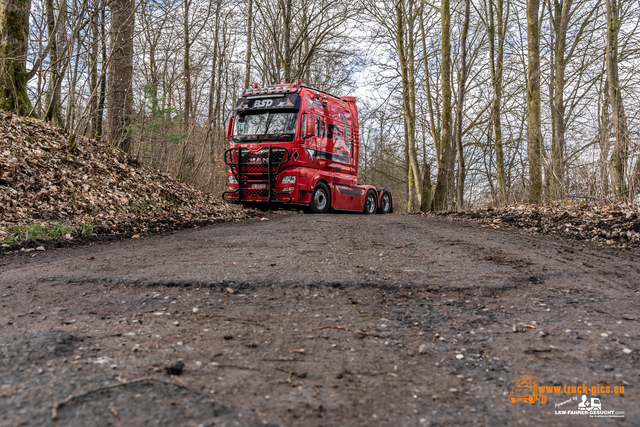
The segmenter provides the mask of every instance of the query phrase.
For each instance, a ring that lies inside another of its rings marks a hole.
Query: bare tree
[[[133,93],[132,88],[133,66],[133,39],[135,16],[135,3],[130,0],[112,0],[111,5],[111,26],[109,34],[111,40],[107,98],[107,141],[117,146],[127,153],[132,153],[132,143],[129,128],[131,122],[133,110]]]
[[[464,106],[467,78],[467,39],[469,30],[470,8],[470,0],[465,0],[465,7],[463,27],[461,39],[460,70],[458,89],[458,96],[456,108],[456,117],[455,140],[458,161],[457,178],[457,209],[461,211],[464,207],[464,182],[466,173],[462,139],[463,127],[462,129],[464,110]]]
[[[446,210],[450,201],[449,196],[451,191],[450,184],[453,181],[455,160],[452,139],[452,117],[451,110],[452,102],[451,79],[451,44],[450,37],[451,25],[450,0],[441,0],[441,16],[442,40],[441,44],[442,60],[441,71],[442,79],[441,83],[442,87],[442,130],[440,148],[440,166],[438,172],[437,182],[433,197],[432,206],[433,210]]]
[[[421,192],[420,187],[422,180],[416,153],[416,124],[415,65],[414,52],[416,47],[414,33],[417,14],[413,0],[398,0],[395,5],[396,21],[396,42],[401,70],[403,108],[406,131],[406,146],[408,161],[408,210],[411,211],[420,207]]]
[[[606,0],[607,32],[606,57],[607,78],[609,98],[609,103],[611,107],[611,118],[615,136],[615,141],[611,157],[611,177],[614,194],[619,200],[627,196],[626,165],[628,159],[629,139],[629,134],[620,85],[618,68],[619,54],[618,37],[621,26],[618,0]]]
[[[536,204],[542,202],[542,142],[541,119],[540,70],[540,25],[539,18],[540,0],[527,0],[527,32],[528,40],[527,109],[528,113],[527,124],[528,157],[529,165],[529,203]]]
[[[486,13],[485,22],[487,26],[489,46],[489,62],[493,92],[492,113],[491,113],[494,138],[494,142],[496,171],[498,186],[498,201],[502,204],[506,203],[507,195],[505,165],[502,131],[502,121],[501,117],[502,111],[503,71],[504,57],[504,49],[510,2],[506,1],[506,13],[504,7],[504,0],[497,0],[494,7],[494,0],[485,0],[485,9]],[[496,27],[497,29],[497,41],[496,38]]]
[[[27,93],[27,78],[26,61],[29,36],[29,20],[31,4],[31,0],[0,0],[0,109],[14,111],[23,115],[29,114],[33,109]]]
[[[252,52],[251,47],[252,35],[253,13],[253,0],[248,0],[247,23],[247,45],[246,49],[245,72],[244,87],[248,88],[250,84],[251,66],[251,58]]]

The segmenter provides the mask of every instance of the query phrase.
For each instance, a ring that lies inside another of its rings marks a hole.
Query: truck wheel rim
[[[389,200],[389,196],[386,194],[384,194],[382,198],[382,207],[385,212],[389,210],[390,205]]]
[[[375,200],[373,196],[374,195],[369,194],[367,197],[367,211],[369,212],[373,212],[374,210],[375,204]]]
[[[322,210],[325,208],[327,201],[326,195],[325,195],[324,191],[320,189],[321,190],[317,190],[314,196],[314,202],[317,209]]]

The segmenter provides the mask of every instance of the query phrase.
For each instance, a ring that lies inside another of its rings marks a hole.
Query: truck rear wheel
[[[377,198],[375,192],[374,192],[370,190],[367,193],[365,201],[364,212],[366,214],[375,214],[378,208],[377,205]]]
[[[392,208],[392,203],[390,194],[387,190],[382,193],[380,204],[378,211],[381,214],[388,214],[391,212]]]
[[[328,212],[330,208],[331,203],[330,197],[330,193],[328,187],[322,182],[318,182],[316,185],[312,194],[310,208],[311,212],[314,213],[324,214]]]

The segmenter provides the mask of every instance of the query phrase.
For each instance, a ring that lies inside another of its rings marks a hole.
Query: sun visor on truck
[[[271,95],[262,95],[255,97],[237,99],[236,107],[236,111],[241,111],[271,109],[299,109],[300,105],[300,96],[296,94],[275,94]]]

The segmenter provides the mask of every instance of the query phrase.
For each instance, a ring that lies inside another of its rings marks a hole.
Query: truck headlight
[[[294,187],[286,187],[282,189],[284,190],[282,191],[289,192],[294,190]]]
[[[228,177],[228,182],[232,184],[237,184],[237,178],[236,180],[235,176],[231,175],[229,176]]]
[[[296,176],[284,176],[282,179],[281,183],[284,184],[291,184],[296,182]]]

